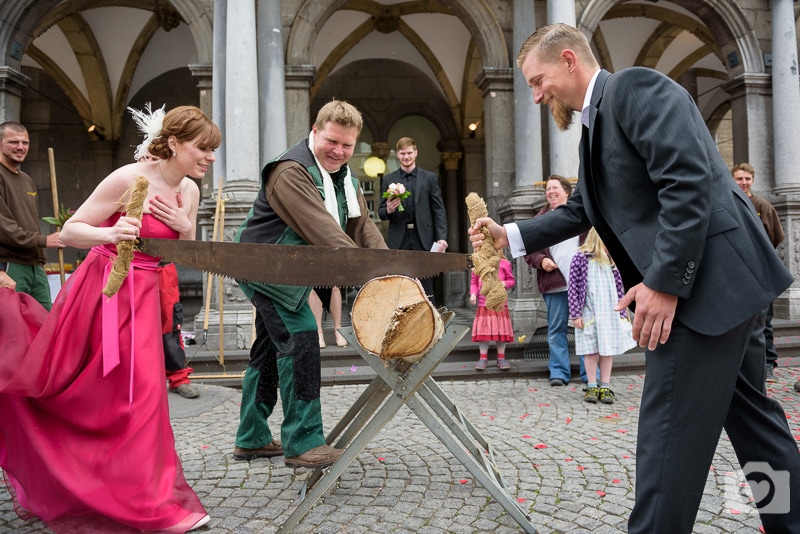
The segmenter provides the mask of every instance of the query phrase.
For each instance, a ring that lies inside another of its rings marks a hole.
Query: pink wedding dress
[[[38,516],[56,533],[185,532],[207,514],[184,478],[169,420],[159,308],[156,259],[137,252],[131,270],[114,300],[101,293],[116,250],[113,244],[94,248],[59,293],[50,314],[27,295],[0,288],[0,463],[17,512],[23,518]],[[147,213],[143,218],[142,237],[177,238],[176,233]],[[119,213],[105,223],[108,227],[116,222]]]

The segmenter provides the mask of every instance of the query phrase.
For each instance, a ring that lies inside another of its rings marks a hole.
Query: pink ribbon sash
[[[119,302],[116,294],[102,302],[102,333],[103,355],[103,378],[120,364],[119,311]],[[143,259],[135,256],[131,263],[131,271],[123,282],[120,292],[127,288],[129,298],[130,316],[131,356],[129,390],[129,407],[132,411],[133,388],[134,384],[135,350],[135,321],[134,298],[135,277],[132,269],[156,270],[158,266],[158,261],[154,259]],[[105,287],[117,256],[105,247],[101,246],[95,246],[90,250],[110,259],[104,270],[103,287]]]

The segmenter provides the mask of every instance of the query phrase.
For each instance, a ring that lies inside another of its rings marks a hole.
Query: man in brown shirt
[[[43,266],[46,261],[44,248],[63,248],[58,231],[46,236],[40,233],[37,192],[33,179],[19,168],[27,156],[30,142],[27,130],[23,125],[17,122],[8,121],[0,124],[0,270],[6,271],[7,275],[15,280],[17,291],[28,293],[49,310],[51,306],[51,298],[49,284]]]
[[[740,163],[732,168],[731,172],[736,182],[751,201],[757,213],[763,224],[772,245],[777,249],[778,245],[784,240],[785,236],[778,214],[769,201],[752,193],[751,189],[754,181],[755,170],[753,166],[748,163]],[[766,348],[766,357],[765,380],[768,384],[776,381],[773,370],[777,367],[777,353],[774,346],[774,332],[772,324],[773,312],[772,302],[767,309],[766,322],[764,332]]]

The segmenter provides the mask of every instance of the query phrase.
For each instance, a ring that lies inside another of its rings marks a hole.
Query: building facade
[[[211,238],[220,190],[224,204],[223,238],[230,240],[257,192],[260,167],[284,149],[307,135],[318,108],[333,97],[348,100],[363,112],[365,125],[352,166],[358,171],[370,154],[387,160],[391,169],[394,143],[400,136],[413,136],[419,145],[419,166],[438,172],[448,213],[450,251],[469,252],[464,197],[473,190],[485,198],[491,215],[504,222],[533,216],[544,203],[542,182],[550,174],[577,176],[579,130],[558,132],[546,111],[533,104],[531,94],[514,63],[520,44],[535,28],[553,22],[573,23],[587,35],[603,68],[614,71],[633,65],[657,69],[681,83],[694,97],[727,163],[751,162],[757,170],[754,190],[776,205],[788,236],[778,252],[797,278],[800,273],[800,135],[800,87],[797,28],[798,7],[790,0],[576,0],[0,0],[0,120],[20,120],[30,129],[32,145],[25,169],[38,182],[41,214],[53,211],[47,149],[54,148],[60,203],[76,208],[110,170],[131,160],[138,136],[126,108],[192,103],[205,109],[223,129],[224,139],[214,169],[200,184],[204,199],[200,211],[201,239]],[[209,344],[223,322],[227,348],[249,348],[252,309],[231,279],[209,284],[200,273],[181,271],[185,291],[212,296],[197,316],[198,327],[208,315]],[[515,266],[518,283],[510,299],[517,330],[528,333],[543,323],[544,308],[529,267],[518,261]],[[437,289],[450,307],[464,306],[468,289],[467,273],[452,273],[441,280]],[[776,301],[777,317],[800,320],[800,289],[795,284]],[[377,201],[374,181],[363,175],[364,190]],[[79,251],[67,250],[68,261],[76,258]]]

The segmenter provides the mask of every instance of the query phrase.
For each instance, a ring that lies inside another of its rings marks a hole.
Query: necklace
[[[161,159],[157,164],[161,177],[163,181],[167,187],[177,194],[180,194],[181,190],[179,185],[178,190],[173,189],[173,186],[170,185],[165,176],[162,169],[161,164]]]

